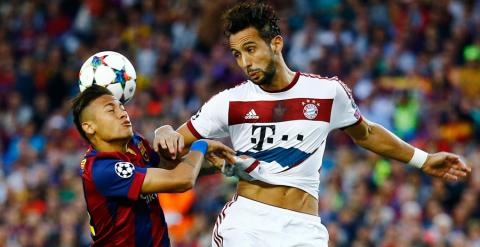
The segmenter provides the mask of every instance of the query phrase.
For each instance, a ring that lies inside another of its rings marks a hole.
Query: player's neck
[[[285,88],[292,82],[294,77],[295,77],[295,72],[291,70],[284,64],[282,65],[284,66],[278,66],[275,74],[271,81],[272,82],[267,85],[261,85],[260,87],[266,91],[277,91],[281,90]]]
[[[115,141],[111,141],[107,142],[102,140],[98,140],[92,143],[95,149],[100,152],[120,152],[124,153],[127,151],[128,141],[122,140]]]

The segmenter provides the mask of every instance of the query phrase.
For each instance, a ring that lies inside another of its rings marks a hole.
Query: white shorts
[[[282,246],[287,247],[299,246],[318,247],[328,247],[328,233],[326,227],[322,225],[319,217],[272,206],[242,197],[235,195],[232,200],[225,205],[218,217],[213,230],[212,241],[212,247],[219,247],[278,247]]]

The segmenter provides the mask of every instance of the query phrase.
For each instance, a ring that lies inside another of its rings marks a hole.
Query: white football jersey
[[[360,122],[362,118],[358,108],[355,104],[350,91],[343,83],[336,78],[326,78],[314,75],[297,72],[292,82],[282,90],[271,92],[267,92],[249,80],[233,88],[222,91],[205,103],[198,113],[191,118],[187,125],[191,132],[198,138],[220,138],[230,136],[234,148],[237,152],[237,156],[244,155],[254,157],[257,161],[245,170],[254,177],[271,184],[289,186],[298,188],[318,198],[320,178],[320,171],[327,135],[331,130],[346,127]]]

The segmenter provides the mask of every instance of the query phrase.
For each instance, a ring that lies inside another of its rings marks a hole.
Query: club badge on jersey
[[[150,160],[147,150],[144,145],[143,142],[140,141],[137,146],[140,151],[143,158],[146,163],[148,163]]]
[[[320,107],[320,103],[319,103],[314,100],[307,99],[306,102],[302,102],[302,105],[304,105],[303,112],[304,116],[308,119],[314,119],[317,117],[318,113],[318,107]]]
[[[83,159],[80,164],[80,166],[82,173],[83,173],[85,165],[87,161],[87,159]]]

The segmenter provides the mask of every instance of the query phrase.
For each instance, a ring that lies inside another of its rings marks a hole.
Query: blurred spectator
[[[322,166],[319,207],[321,219],[330,232],[330,246],[480,246],[480,144],[480,1],[406,1],[380,0],[272,1],[280,16],[285,43],[284,54],[293,69],[325,76],[337,76],[352,88],[358,104],[364,116],[428,151],[450,150],[461,155],[474,170],[468,181],[450,184],[426,177],[415,170],[355,148],[346,136],[337,131],[330,136]],[[78,173],[85,144],[76,132],[68,111],[68,100],[78,91],[76,83],[79,68],[85,59],[100,50],[113,50],[123,53],[135,65],[138,76],[136,96],[127,106],[136,128],[151,138],[154,127],[165,124],[178,125],[195,113],[206,100],[219,91],[245,79],[236,65],[221,34],[220,13],[236,1],[224,0],[213,4],[209,1],[76,0],[0,1],[0,243],[10,246],[88,246],[90,242],[88,219]],[[232,196],[236,182],[204,169],[194,191],[187,193],[183,207],[178,204],[177,195],[160,197],[162,204],[171,203],[169,215],[174,246],[189,247],[210,246],[212,227],[223,204]],[[179,227],[174,222],[181,219],[185,222]]]

